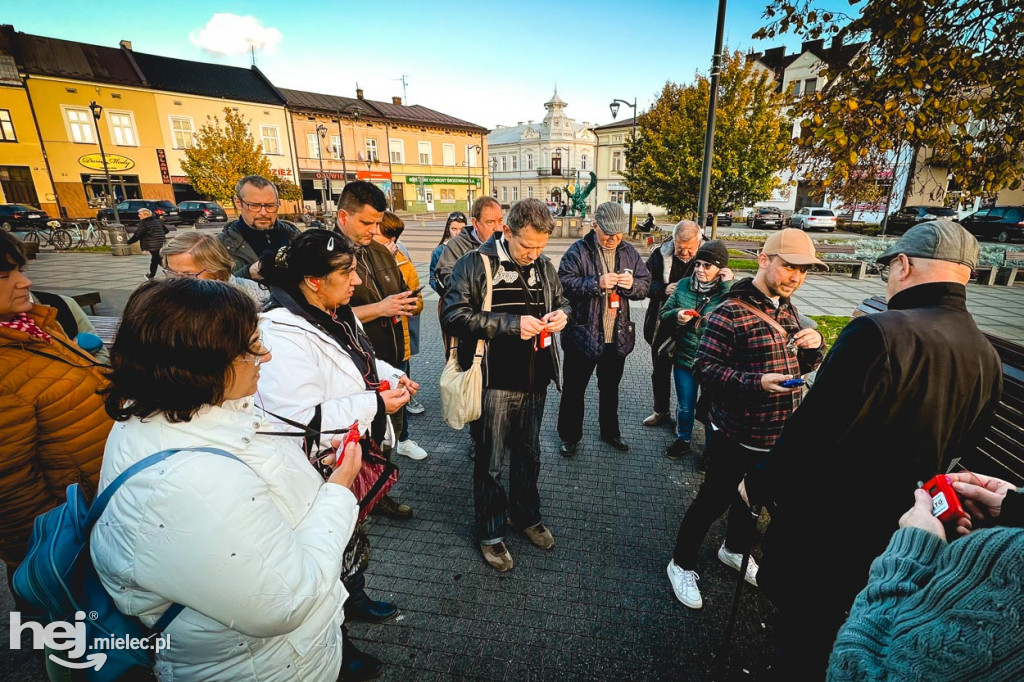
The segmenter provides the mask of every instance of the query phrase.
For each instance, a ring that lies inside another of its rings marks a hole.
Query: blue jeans
[[[546,398],[546,391],[528,392],[512,391],[484,388],[482,400],[482,413],[479,422],[480,439],[476,444],[474,471],[474,502],[477,539],[486,545],[501,542],[508,531],[506,519],[517,529],[525,529],[541,522],[538,482],[540,466],[540,429]],[[507,494],[501,480],[506,461],[509,467],[509,489]]]
[[[673,370],[673,374],[677,397],[676,432],[678,438],[687,442],[691,440],[694,423],[698,389],[698,384],[690,369],[677,366]]]

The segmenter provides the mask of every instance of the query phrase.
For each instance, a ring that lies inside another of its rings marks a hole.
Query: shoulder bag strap
[[[735,303],[748,310],[764,321],[780,334],[784,342],[788,339],[789,334],[777,321],[773,319],[760,309],[740,299],[735,299]]]
[[[490,312],[492,307],[493,285],[492,279],[493,277],[491,266],[488,256],[484,254],[480,253],[481,258],[485,274],[485,281],[486,291],[481,310],[484,312]],[[484,339],[478,339],[473,361],[475,365],[480,365],[483,357],[486,345]]]

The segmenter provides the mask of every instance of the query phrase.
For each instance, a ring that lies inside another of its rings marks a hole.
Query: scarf
[[[695,273],[694,275],[690,277],[690,287],[691,291],[701,294],[706,294],[716,287],[720,282],[720,276],[717,276],[708,282],[700,282],[697,278]]]
[[[0,323],[0,327],[6,327],[20,332],[27,333],[30,337],[49,343],[52,337],[41,329],[27,313],[20,313],[11,320]]]

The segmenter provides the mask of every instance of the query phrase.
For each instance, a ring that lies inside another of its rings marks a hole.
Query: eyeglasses
[[[246,352],[244,356],[246,363],[250,357],[252,357],[254,367],[258,367],[263,362],[263,358],[269,353],[270,349],[264,344],[262,332],[258,336],[256,343],[255,350],[251,349]]]
[[[717,267],[715,264],[703,261],[697,261],[694,265],[694,269],[709,269],[713,267]]]
[[[890,260],[888,264],[880,267],[879,272],[882,281],[887,283],[889,281],[890,271],[893,264],[899,260],[901,255],[907,259],[907,267],[912,267],[913,264],[910,258],[903,254],[897,254],[894,258]]]
[[[240,197],[236,197],[241,205],[256,213],[260,212],[260,210],[266,210],[267,213],[274,213],[278,211],[280,204],[279,202],[271,203],[254,203],[246,201]]]
[[[182,278],[187,278],[198,279],[209,270],[205,268],[197,272],[179,272],[169,268],[163,268],[162,271],[167,279]]]

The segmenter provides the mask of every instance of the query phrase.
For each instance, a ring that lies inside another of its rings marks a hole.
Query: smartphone
[[[797,377],[779,383],[781,387],[789,388],[801,386],[806,383],[804,379]]]
[[[413,296],[417,296],[425,287],[425,285],[422,285],[417,288],[416,289],[411,291],[411,295]]]

